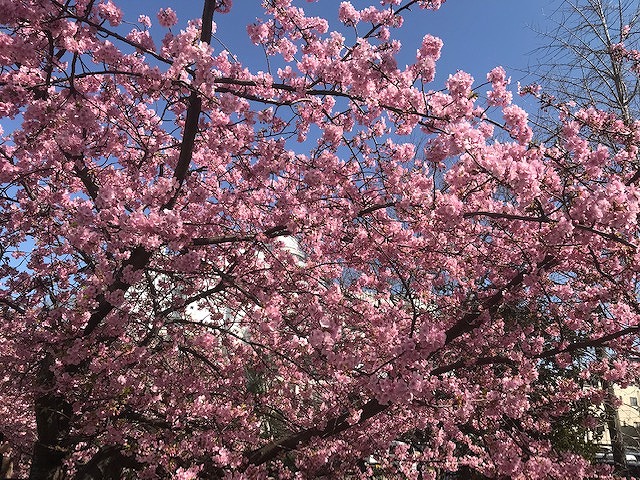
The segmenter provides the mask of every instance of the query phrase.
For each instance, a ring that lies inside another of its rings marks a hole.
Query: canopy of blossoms
[[[550,142],[535,142],[524,110],[513,103],[506,71],[498,67],[478,81],[459,71],[443,85],[432,84],[442,41],[428,34],[402,51],[416,52],[410,65],[399,65],[397,33],[406,15],[437,15],[438,0],[385,0],[372,7],[333,2],[339,22],[306,15],[301,1],[268,0],[262,18],[247,27],[252,42],[263,47],[271,68],[242,63],[211,39],[232,8],[231,0],[203,0],[203,16],[187,23],[170,7],[129,20],[112,0],[0,0],[0,114],[4,128],[0,142],[0,440],[10,447],[16,470],[34,479],[97,478],[360,478],[396,474],[413,480],[466,469],[494,478],[528,479],[606,477],[607,470],[558,445],[556,423],[578,410],[577,427],[594,426],[595,407],[606,399],[591,379],[627,384],[636,377],[628,361],[637,352],[639,256],[639,125],[626,125],[605,111],[558,109],[563,127]],[[592,140],[606,134],[607,147]]]

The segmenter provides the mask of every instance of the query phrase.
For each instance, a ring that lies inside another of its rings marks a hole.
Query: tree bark
[[[95,454],[88,463],[78,469],[78,471],[74,477],[74,480],[121,480],[124,469],[138,469],[141,465],[132,458],[124,455],[118,447],[112,446],[101,449]]]
[[[30,470],[29,479],[34,480],[62,480],[65,474],[63,462],[68,450],[67,441],[70,429],[70,421],[72,410],[71,405],[59,394],[55,390],[55,380],[52,370],[53,360],[50,353],[40,363],[37,380],[43,393],[35,399],[35,411],[37,431],[37,440],[34,446]]]

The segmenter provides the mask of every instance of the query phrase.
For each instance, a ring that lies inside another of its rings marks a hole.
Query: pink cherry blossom
[[[101,2],[98,6],[98,12],[99,16],[107,20],[111,26],[118,26],[122,22],[123,14],[121,10],[110,0],[105,1],[107,2]]]
[[[157,37],[147,11],[134,25],[112,1],[57,2],[28,0],[4,3],[0,16],[0,114],[4,128],[0,133],[0,252],[0,448],[9,452],[17,475],[32,478],[79,478],[100,470],[112,478],[397,478],[429,478],[467,470],[493,479],[612,478],[609,472],[557,443],[556,425],[573,417],[576,428],[597,428],[597,411],[613,399],[594,383],[601,378],[624,385],[638,381],[628,354],[637,350],[640,195],[638,165],[640,123],[625,123],[611,113],[545,100],[562,125],[549,141],[537,141],[526,111],[513,98],[508,72],[499,66],[487,74],[488,88],[461,70],[432,87],[443,41],[425,32],[397,37],[407,14],[426,25],[442,1],[335,2],[325,18],[309,15],[302,0],[265,1],[260,18],[246,18],[248,40],[261,47],[265,58],[239,58],[212,39],[220,13],[244,14],[238,1],[205,2],[204,16]],[[628,68],[637,70],[640,54],[622,43],[613,47]],[[178,13],[165,7],[157,15],[161,27],[175,27]],[[399,59],[416,51],[406,67]],[[612,358],[597,357],[596,348],[605,350]]]
[[[178,20],[177,15],[171,8],[167,7],[162,9],[157,13],[157,17],[161,26],[166,27],[170,27],[176,24]]]

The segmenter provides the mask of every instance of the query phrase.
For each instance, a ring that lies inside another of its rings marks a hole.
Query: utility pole
[[[626,460],[626,455],[619,417],[618,410],[613,403],[616,397],[613,384],[605,379],[601,381],[602,388],[606,391],[608,399],[605,402],[605,417],[613,451],[613,459],[617,470],[625,471],[627,467]]]

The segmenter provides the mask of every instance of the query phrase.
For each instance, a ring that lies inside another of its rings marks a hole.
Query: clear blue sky
[[[559,3],[552,0],[448,0],[437,13],[416,10],[405,17],[405,26],[398,32],[407,56],[405,63],[410,61],[422,37],[427,33],[438,36],[444,40],[443,55],[437,66],[437,78],[432,87],[440,88],[448,75],[460,69],[471,73],[479,84],[483,82],[487,72],[497,65],[503,65],[515,82],[521,79],[528,64],[535,60],[529,55],[540,42],[540,38],[531,28],[545,29],[549,27],[548,15]],[[235,0],[232,14],[217,16],[218,30],[217,35],[244,64],[257,70],[264,66],[260,50],[252,46],[246,36],[246,24],[253,21],[260,13],[260,0]],[[189,18],[199,17],[202,6],[201,0],[178,1],[172,0],[152,0],[143,2],[117,2],[125,8],[127,20],[135,21],[138,14],[144,12],[157,24],[155,14],[160,7],[171,6],[179,16],[178,28],[183,27]],[[328,18],[334,30],[342,27],[337,23],[336,15],[340,0],[319,0],[313,4],[303,0],[298,0],[293,2],[308,12]],[[375,0],[351,0],[356,9],[375,3]]]

